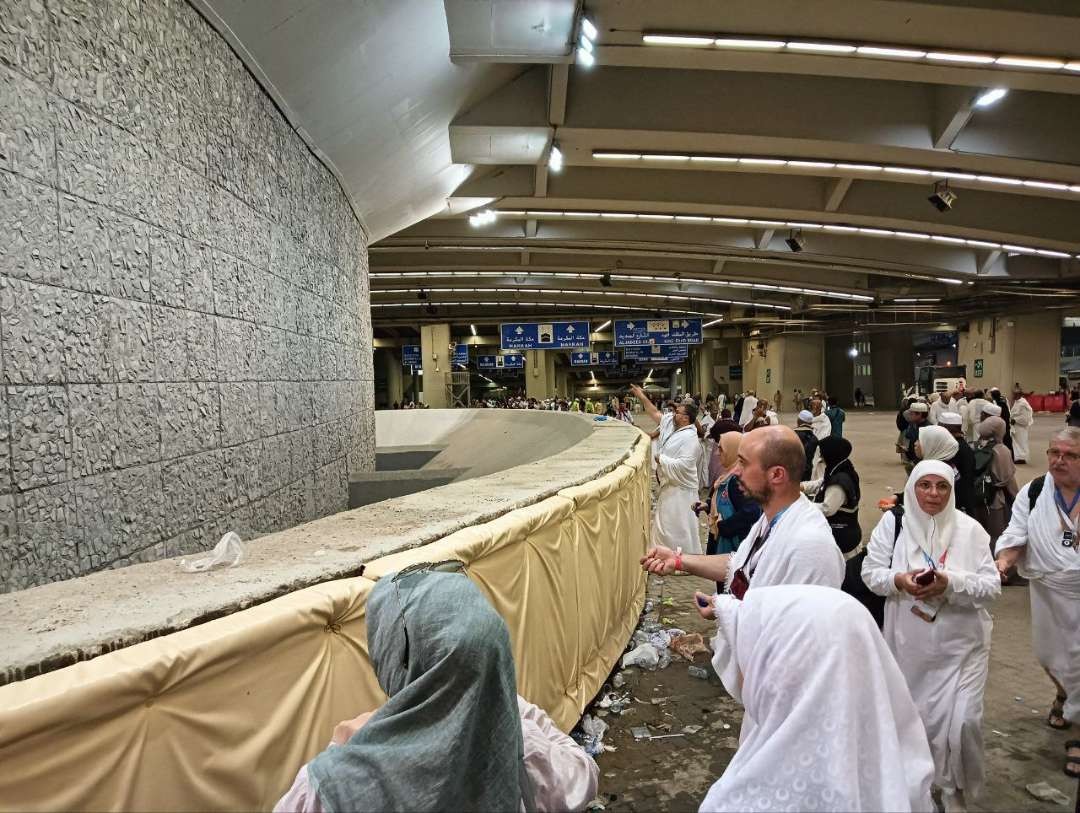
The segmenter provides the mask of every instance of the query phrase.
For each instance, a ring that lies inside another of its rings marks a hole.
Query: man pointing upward
[[[660,488],[652,519],[651,542],[653,546],[675,547],[698,554],[701,550],[697,521],[693,508],[698,499],[700,444],[696,427],[697,407],[692,404],[680,403],[670,413],[662,414],[639,386],[632,385],[631,390],[641,403],[646,414],[659,424],[659,434],[654,447],[655,472]]]
[[[641,561],[643,569],[660,575],[682,570],[726,585],[728,591],[739,598],[752,587],[786,584],[817,584],[839,588],[844,578],[844,561],[826,519],[800,492],[800,481],[805,461],[802,443],[789,427],[770,425],[743,436],[737,462],[732,470],[745,494],[762,505],[763,513],[734,554],[708,555],[683,554],[669,546],[655,544]]]

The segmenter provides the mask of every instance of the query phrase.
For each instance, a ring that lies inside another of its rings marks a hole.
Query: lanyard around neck
[[[1071,518],[1072,513],[1080,499],[1080,489],[1077,490],[1071,501],[1067,504],[1059,488],[1055,484],[1055,500],[1058,507],[1062,509],[1066,516]]]

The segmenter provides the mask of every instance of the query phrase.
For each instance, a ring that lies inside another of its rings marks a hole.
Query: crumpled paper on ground
[[[702,636],[700,633],[692,633],[678,635],[672,638],[669,644],[669,648],[688,661],[693,662],[695,653],[710,653],[709,649],[706,645]]]

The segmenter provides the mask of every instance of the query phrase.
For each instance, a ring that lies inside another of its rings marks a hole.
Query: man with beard
[[[802,444],[790,428],[778,425],[764,427],[744,436],[740,445],[737,462],[731,471],[737,478],[742,491],[762,507],[763,513],[733,554],[703,555],[682,554],[683,549],[654,545],[640,561],[644,570],[660,575],[683,571],[717,582],[724,581],[727,591],[741,599],[750,587],[784,584],[818,584],[839,588],[845,573],[844,561],[825,518],[800,491],[800,480],[806,462]]]

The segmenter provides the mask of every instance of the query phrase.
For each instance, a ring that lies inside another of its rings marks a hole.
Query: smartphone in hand
[[[921,586],[927,586],[933,583],[936,577],[936,571],[932,568],[927,568],[912,577],[914,581]]]
[[[711,605],[707,597],[701,596],[696,596],[696,601],[699,607],[706,609]]]

